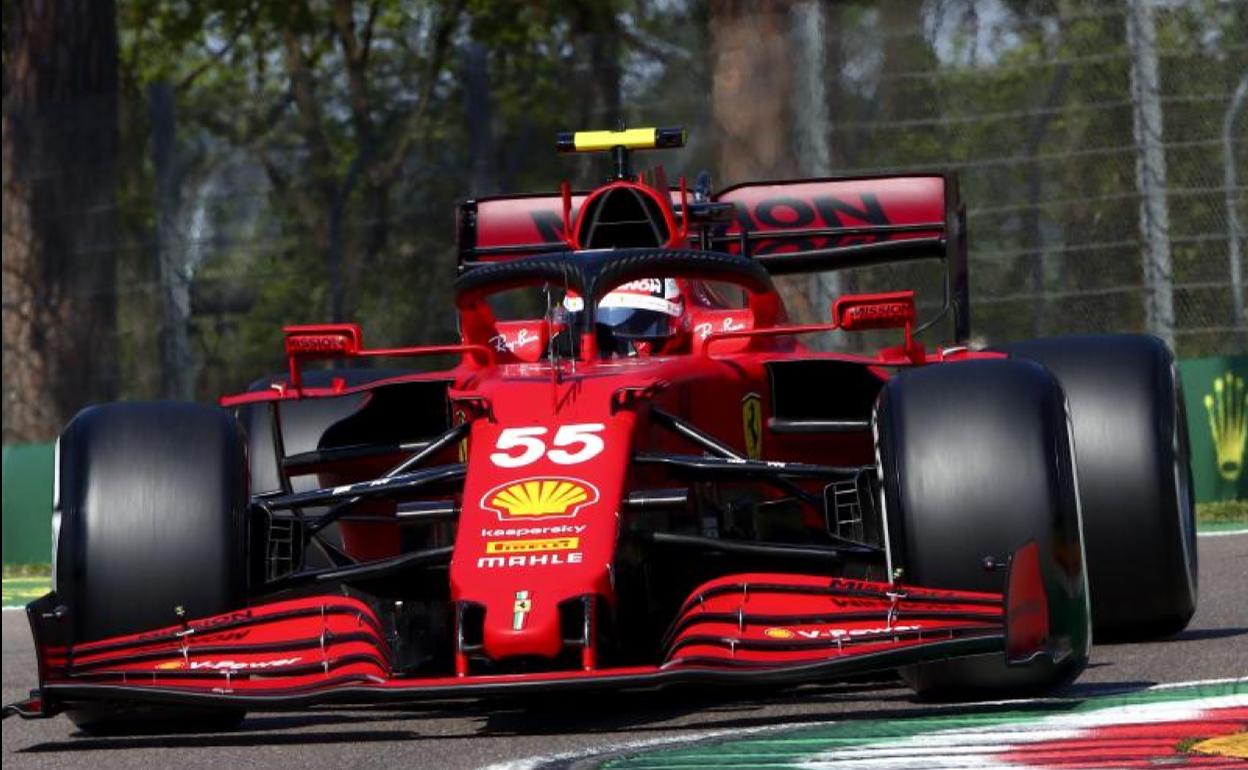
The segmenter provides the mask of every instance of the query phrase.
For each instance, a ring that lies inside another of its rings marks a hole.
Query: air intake
[[[653,197],[634,187],[619,186],[609,188],[599,196],[588,202],[578,222],[578,239],[581,246],[588,249],[642,247],[661,247],[667,244],[671,236],[659,203]]]

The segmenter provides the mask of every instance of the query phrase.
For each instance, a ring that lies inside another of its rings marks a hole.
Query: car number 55
[[[558,465],[573,465],[585,462],[600,454],[606,446],[599,433],[606,429],[603,423],[564,424],[557,429],[548,449],[544,437],[549,431],[544,427],[524,427],[504,429],[498,437],[495,448],[500,451],[493,452],[489,457],[495,465],[506,468],[519,468],[533,463],[543,456]]]

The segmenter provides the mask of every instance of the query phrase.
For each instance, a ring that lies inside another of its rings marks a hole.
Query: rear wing
[[[559,194],[523,194],[490,197],[462,202],[457,211],[458,273],[484,262],[491,262],[569,250],[563,219],[563,200]],[[571,202],[573,215],[578,211],[588,193],[572,193]]]
[[[960,198],[955,174],[820,179],[746,183],[721,190],[713,200],[732,205],[732,221],[706,238],[706,247],[755,258],[773,275],[817,272],[919,260],[939,260],[945,262],[944,302],[941,314],[923,326],[929,326],[947,313],[953,313],[955,341],[963,342],[970,337],[969,282],[966,241],[965,207]]]
[[[920,331],[951,312],[956,342],[965,342],[970,336],[969,291],[964,204],[960,200],[956,176],[933,174],[754,182],[729,187],[713,196],[710,202],[689,204],[691,246],[738,254],[756,259],[773,275],[820,272],[898,262],[937,260],[944,262],[944,294],[942,312],[915,331]],[[555,194],[495,196],[461,203],[458,212],[458,272],[486,263],[567,250],[562,196]],[[570,217],[573,222],[587,193],[570,194]],[[672,191],[676,217],[682,217],[679,190]]]

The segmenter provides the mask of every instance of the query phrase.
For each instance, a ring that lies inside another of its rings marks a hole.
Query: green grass
[[[2,599],[4,607],[20,607],[40,597],[50,590],[50,579],[46,577],[10,577],[6,576],[3,581]]]
[[[1201,523],[1232,524],[1243,524],[1248,525],[1248,501],[1223,501],[1219,502],[1201,503],[1197,505],[1197,520]]]
[[[35,577],[50,577],[51,573],[51,564],[3,564],[3,578],[7,579],[12,578]]]

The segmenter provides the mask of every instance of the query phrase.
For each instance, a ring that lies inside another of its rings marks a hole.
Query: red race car
[[[1172,354],[1154,337],[1120,335],[1053,338],[982,351],[970,350],[965,218],[953,176],[923,175],[749,183],[713,192],[705,174],[692,185],[632,171],[633,151],[683,145],[680,128],[562,134],[560,150],[610,152],[612,178],[589,192],[490,197],[459,208],[458,343],[370,350],[354,324],[287,327],[289,369],[213,406],[126,402],[86,408],[67,425],[58,443],[54,591],[27,607],[39,660],[39,689],[5,712],[36,717],[65,712],[87,730],[192,719],[225,725],[250,710],[583,688],[650,688],[681,683],[793,684],[893,669],[920,692],[956,696],[1044,691],[1074,679],[1087,663],[1093,634],[1140,638],[1181,630],[1195,610],[1197,571],[1185,418]],[[839,296],[825,324],[791,325],[772,276],[917,260],[944,264],[944,293],[935,316],[920,325],[912,291]],[[868,356],[812,350],[802,340],[828,331],[886,333],[893,343]],[[452,367],[435,371],[361,368],[362,358],[449,358]],[[919,334],[950,325],[952,346],[925,346]]]

